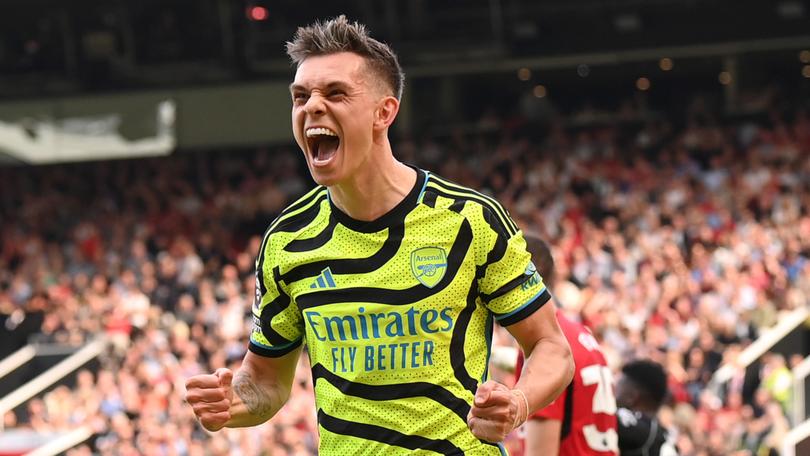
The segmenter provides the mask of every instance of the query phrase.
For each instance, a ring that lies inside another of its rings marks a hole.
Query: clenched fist
[[[213,374],[208,374],[193,376],[186,381],[186,401],[191,405],[196,416],[204,428],[210,431],[219,431],[231,417],[230,409],[233,399],[233,392],[231,386],[233,375],[232,371],[226,368],[220,368]]]
[[[522,398],[512,390],[501,384],[490,380],[478,387],[475,395],[473,404],[467,418],[468,427],[477,438],[493,443],[502,442],[510,432],[525,421],[528,414],[527,406]]]

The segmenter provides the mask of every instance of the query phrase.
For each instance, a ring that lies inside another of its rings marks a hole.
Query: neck
[[[390,145],[385,145],[389,146],[379,154],[374,154],[375,160],[362,166],[360,171],[345,181],[329,187],[330,196],[334,204],[352,219],[363,221],[371,221],[375,220],[388,212],[401,202],[414,186],[416,181],[416,172],[406,165],[396,160],[391,152]]]

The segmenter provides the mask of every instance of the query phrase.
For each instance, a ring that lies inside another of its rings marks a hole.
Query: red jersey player
[[[575,375],[567,389],[550,405],[534,414],[525,424],[525,456],[556,455],[583,455],[614,456],[618,454],[618,440],[616,412],[617,408],[613,390],[612,376],[597,341],[585,326],[566,318],[558,308],[556,314],[561,328],[571,348],[575,364]],[[554,264],[548,245],[536,236],[526,235],[527,248],[532,255],[546,284],[553,282]],[[523,366],[523,355],[519,352],[516,374],[518,378]]]

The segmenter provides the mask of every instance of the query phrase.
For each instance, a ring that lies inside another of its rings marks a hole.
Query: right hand
[[[505,385],[490,380],[478,387],[474,397],[474,401],[467,418],[468,426],[471,431],[477,438],[494,443],[503,441],[508,434],[514,429],[518,418],[523,418],[521,408],[525,408],[519,400]]]
[[[196,416],[204,428],[213,432],[221,429],[231,417],[230,409],[233,399],[233,393],[231,385],[233,377],[232,371],[226,368],[220,368],[213,374],[196,375],[186,380],[186,401],[191,405]]]

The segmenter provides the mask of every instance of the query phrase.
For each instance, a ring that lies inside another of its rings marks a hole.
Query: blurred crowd
[[[663,117],[644,123],[567,127],[553,123],[540,135],[520,125],[501,124],[497,133],[456,133],[443,138],[398,140],[393,150],[401,159],[497,197],[524,229],[535,231],[551,243],[559,272],[554,296],[570,316],[592,327],[616,372],[629,358],[646,357],[662,362],[669,375],[671,397],[660,418],[674,431],[682,455],[769,455],[789,429],[790,367],[803,357],[767,354],[748,376],[741,368],[721,390],[707,387],[716,368],[729,361],[784,313],[810,303],[810,115],[800,110],[747,119],[719,119],[698,107],[681,120]],[[297,150],[281,149],[242,152],[179,154],[166,158],[0,170],[0,306],[7,332],[35,318],[39,340],[78,344],[104,332],[113,342],[98,371],[80,371],[74,388],[61,387],[27,403],[24,411],[2,417],[7,426],[47,430],[90,424],[96,437],[69,455],[217,455],[314,454],[317,447],[317,425],[307,360],[301,361],[290,403],[270,422],[256,428],[208,434],[197,425],[189,407],[183,403],[185,377],[224,366],[237,367],[246,349],[254,262],[261,233],[286,203],[312,186]],[[499,328],[495,343],[512,344],[505,331]]]

